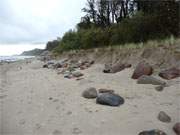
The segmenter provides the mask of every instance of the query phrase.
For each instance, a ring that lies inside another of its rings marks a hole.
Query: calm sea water
[[[35,56],[0,56],[0,62],[5,62],[3,61],[8,62],[12,62],[20,60],[29,59],[27,58],[32,58]]]

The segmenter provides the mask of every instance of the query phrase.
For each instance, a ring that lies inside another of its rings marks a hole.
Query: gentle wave
[[[33,58],[36,56],[0,56],[0,62],[13,62],[26,59]]]

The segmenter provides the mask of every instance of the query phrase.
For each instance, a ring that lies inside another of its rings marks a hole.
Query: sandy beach
[[[175,135],[172,128],[175,123],[180,121],[180,78],[175,79],[168,81],[169,87],[165,87],[163,91],[161,92],[156,91],[153,85],[136,84],[136,80],[130,79],[134,69],[132,67],[114,74],[104,74],[102,71],[104,65],[96,63],[91,67],[82,71],[84,74],[84,79],[78,81],[75,79],[68,79],[63,77],[63,75],[58,75],[56,70],[42,68],[43,62],[36,60],[31,60],[30,64],[23,61],[13,63],[0,65],[0,127],[1,135],[81,135],[138,135],[141,131],[155,129],[159,129],[167,133],[167,135]],[[89,87],[112,89],[125,99],[125,103],[118,107],[113,107],[96,104],[96,99],[86,99],[82,97],[82,92]],[[158,113],[161,111],[165,111],[172,119],[170,123],[163,123],[157,119]]]

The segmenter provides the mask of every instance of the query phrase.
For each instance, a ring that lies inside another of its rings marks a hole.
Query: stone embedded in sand
[[[144,62],[140,62],[137,66],[131,78],[133,79],[137,79],[143,75],[151,75],[153,73],[153,69],[149,64]]]
[[[165,86],[164,85],[160,85],[160,86],[155,87],[156,90],[160,92],[161,90],[162,92]]]
[[[113,66],[106,64],[105,63],[105,67],[103,71],[105,73],[116,73],[121,71],[125,69],[126,68],[132,67],[131,66],[131,64],[126,64],[128,63],[122,64],[123,63],[119,63],[112,65]]]
[[[167,123],[171,122],[171,120],[170,116],[168,116],[165,112],[161,111],[158,116],[158,119],[162,122],[166,122]]]
[[[157,129],[152,129],[154,130],[144,131],[141,132],[137,135],[168,135],[166,133],[162,131]]]
[[[62,68],[62,64],[61,63],[57,63],[53,65],[55,69]]]
[[[45,64],[44,63],[43,68],[48,68],[48,66],[49,65]]]
[[[104,89],[99,89],[99,91],[98,89],[99,93],[114,93],[114,90]]]
[[[158,79],[152,76],[145,75],[141,75],[143,76],[139,77],[137,83],[140,84],[146,84],[159,85],[165,85],[166,83],[165,82]]]
[[[97,92],[95,88],[92,87],[87,89],[82,93],[82,96],[85,98],[90,98],[88,99],[92,98],[96,98],[97,96]]]
[[[52,134],[53,135],[61,135],[62,133],[62,132],[58,130],[54,130]]]
[[[78,72],[74,72],[71,74],[75,77],[80,77],[84,75],[82,73],[77,71]]]
[[[180,69],[175,68],[175,67],[168,69],[160,72],[159,75],[161,77],[168,80],[173,79],[179,77],[180,77]]]
[[[174,132],[178,135],[180,135],[180,123],[176,123],[173,127]]]
[[[118,95],[117,94],[109,93],[103,93],[99,95],[96,100],[96,103],[104,105],[114,106],[118,106],[124,104],[124,99]]]
[[[68,73],[64,75],[64,78],[66,78],[70,79],[74,77],[71,73]]]

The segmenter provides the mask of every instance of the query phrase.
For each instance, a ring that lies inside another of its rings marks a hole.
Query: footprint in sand
[[[58,130],[54,130],[52,134],[53,135],[62,135],[62,132]]]
[[[82,133],[82,131],[78,128],[73,128],[73,129],[72,133],[77,135]]]
[[[20,126],[21,125],[23,125],[27,122],[23,119],[19,121]]]
[[[37,130],[41,128],[41,125],[37,123],[35,126],[36,131]]]
[[[0,99],[3,99],[7,97],[7,95],[0,95]]]
[[[65,114],[70,115],[73,113],[70,111],[69,111]]]
[[[54,99],[53,102],[58,102],[60,100],[58,99]]]

